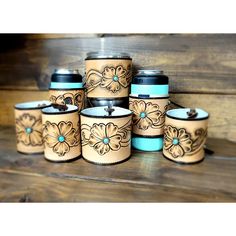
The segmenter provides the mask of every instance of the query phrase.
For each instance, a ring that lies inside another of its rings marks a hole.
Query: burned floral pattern
[[[119,127],[111,123],[106,124],[108,125],[100,124],[94,124],[92,128],[91,129],[91,133],[89,141],[89,145],[93,147],[99,154],[103,155],[108,152],[109,152],[110,149],[115,151],[119,150],[121,145],[120,143],[121,139],[121,135],[117,134],[118,128]]]
[[[70,151],[70,148],[78,145],[80,140],[79,141],[79,136],[77,131],[73,126],[72,122],[69,121],[67,122],[62,121],[58,124],[47,121],[44,126],[43,129],[43,139],[46,145],[50,148],[52,148],[53,152],[57,153],[59,157],[60,156],[63,156]]]
[[[131,71],[131,66],[130,66],[126,69],[121,65],[120,65],[116,67],[110,66],[112,67],[106,66],[102,72],[97,71],[92,69],[93,70],[88,71],[87,76],[87,80],[86,85],[88,93],[95,89],[95,88],[99,86],[106,89],[111,92],[115,93],[119,92],[122,88],[126,88],[129,86],[131,79],[132,72]]]
[[[16,133],[17,143],[21,142],[22,143],[27,146],[31,146],[29,145],[36,146],[41,145],[43,144],[42,137],[42,123],[41,119],[38,119],[34,116],[27,113],[24,113],[16,119]]]
[[[198,128],[195,132],[195,137],[193,138],[190,133],[187,132],[186,129],[182,128],[179,129],[170,125],[166,125],[164,129],[164,146],[163,148],[167,151],[175,158],[183,157],[185,155],[191,155],[197,151],[199,150],[199,149],[205,141],[207,133],[207,130],[199,129]]]
[[[80,91],[75,94],[71,93],[68,93],[68,92],[57,96],[53,95],[50,96],[50,102],[57,104],[64,105],[66,104],[75,105],[81,109],[83,109],[84,103],[84,92],[82,91]]]
[[[150,102],[146,103],[142,100],[138,101],[139,100],[132,100],[134,101],[130,101],[129,108],[132,112],[133,110],[133,125],[135,125],[139,128],[137,129],[146,130],[150,127],[151,128],[162,128],[164,125],[164,117],[165,113],[162,113],[160,110],[159,106]]]
[[[131,121],[130,121],[123,126],[119,128],[118,126],[111,122],[107,124],[101,123],[95,123],[91,128],[89,125],[85,124],[82,125],[81,129],[82,145],[88,145],[94,148],[98,154],[102,156],[111,151],[118,151],[121,147],[125,147],[129,145],[130,145],[131,134]]]

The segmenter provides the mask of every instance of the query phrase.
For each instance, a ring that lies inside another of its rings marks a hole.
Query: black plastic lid
[[[82,78],[83,80],[81,73],[80,75],[78,70],[60,69],[56,69],[52,75],[51,78],[51,82],[70,83],[82,83]]]
[[[138,70],[136,74],[133,78],[132,80],[132,84],[147,85],[161,85],[168,84],[169,80],[169,79],[165,74],[164,76],[163,71],[159,70]]]

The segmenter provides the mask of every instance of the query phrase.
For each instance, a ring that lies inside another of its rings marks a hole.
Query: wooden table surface
[[[198,164],[188,165],[180,165],[165,159],[160,152],[143,152],[133,151],[133,155],[128,161],[121,164],[109,166],[101,166],[88,163],[82,159],[69,163],[51,163],[44,160],[43,155],[23,155],[16,152],[14,127],[8,126],[0,126],[0,201],[5,202],[231,202],[236,201],[236,144],[225,140],[215,139],[208,139],[207,143],[209,148],[215,151],[214,155],[207,155],[204,161]]]

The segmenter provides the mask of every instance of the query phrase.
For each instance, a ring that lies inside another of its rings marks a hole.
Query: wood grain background
[[[74,34],[38,34],[34,35],[30,34],[25,35],[19,34],[0,34],[0,101],[1,105],[0,118],[1,125],[14,125],[14,120],[13,105],[16,103],[31,100],[44,99],[48,98],[47,90],[51,74],[55,68],[61,67],[78,68],[83,75],[84,71],[84,59],[88,51],[95,51],[103,49],[107,50],[127,52],[131,54],[135,68],[163,69],[170,79],[170,97],[174,102],[179,103],[184,106],[196,107],[200,107],[206,110],[210,113],[209,132],[210,137],[224,138],[236,142],[236,34],[154,34],[144,35]]]

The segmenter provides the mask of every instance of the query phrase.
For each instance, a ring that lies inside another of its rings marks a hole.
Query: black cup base
[[[74,158],[67,160],[60,160],[62,161],[58,160],[53,160],[47,159],[44,155],[44,159],[49,162],[54,163],[68,163],[73,162],[81,158],[81,154],[80,156],[78,156]]]

